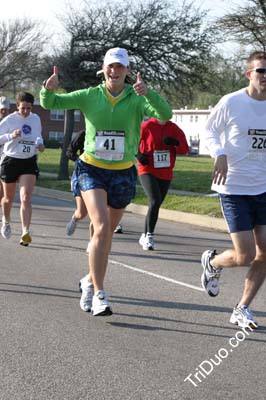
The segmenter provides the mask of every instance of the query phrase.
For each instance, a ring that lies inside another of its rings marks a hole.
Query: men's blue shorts
[[[219,194],[222,210],[229,229],[229,232],[232,233],[243,231],[248,231],[253,230],[256,225],[266,225],[266,192],[261,194],[255,195],[235,195]]]

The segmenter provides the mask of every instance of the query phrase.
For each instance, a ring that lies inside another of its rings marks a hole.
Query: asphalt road
[[[8,240],[0,239],[1,270],[0,287],[1,336],[0,353],[0,400],[9,400],[204,400],[244,400],[252,398],[264,400],[266,396],[265,368],[266,319],[264,286],[252,305],[261,327],[255,332],[241,330],[229,323],[230,314],[241,293],[246,267],[224,271],[221,280],[221,294],[215,298],[208,297],[200,287],[201,264],[199,255],[207,248],[215,248],[219,251],[230,246],[228,234],[189,225],[161,220],[157,224],[156,251],[144,252],[137,242],[144,225],[144,216],[126,213],[123,222],[126,233],[115,236],[106,279],[106,289],[110,296],[114,314],[109,317],[93,317],[79,309],[78,281],[87,271],[87,256],[85,251],[88,239],[88,221],[82,221],[71,238],[66,237],[65,226],[71,215],[73,204],[69,202],[43,198],[35,196],[32,226],[33,243],[27,248],[19,245],[20,229],[18,203],[14,204],[12,215],[12,237]]]

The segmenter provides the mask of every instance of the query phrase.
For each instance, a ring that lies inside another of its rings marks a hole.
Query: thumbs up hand
[[[135,92],[137,96],[145,96],[147,93],[147,88],[141,77],[141,73],[139,71],[137,74],[137,80],[135,84],[133,86]]]
[[[54,66],[53,73],[46,81],[44,85],[46,89],[50,90],[54,90],[57,89],[59,83],[58,76],[58,67]]]

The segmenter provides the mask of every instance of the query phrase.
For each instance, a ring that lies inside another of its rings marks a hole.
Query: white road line
[[[183,286],[199,291],[203,291],[205,290],[201,287],[199,287],[183,282],[179,281],[157,274],[144,270],[113,260],[108,259],[110,260],[108,261],[112,264],[119,266],[147,275],[160,279],[173,283],[178,285]]]

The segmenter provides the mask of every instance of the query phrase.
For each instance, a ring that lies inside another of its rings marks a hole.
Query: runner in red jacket
[[[137,156],[138,162],[138,172],[141,183],[148,197],[149,203],[148,210],[145,221],[145,229],[139,240],[140,244],[144,250],[154,250],[154,230],[157,222],[160,207],[168,191],[173,175],[173,170],[177,154],[183,155],[189,152],[189,147],[184,132],[174,123],[170,121],[160,121],[154,118],[150,118],[142,123],[139,148],[139,152]]]

